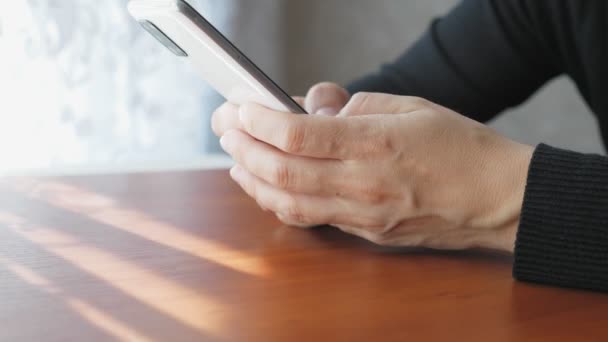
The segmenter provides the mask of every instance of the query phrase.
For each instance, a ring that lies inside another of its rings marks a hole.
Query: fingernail
[[[238,164],[231,168],[230,173],[231,177],[235,180],[236,180],[240,179],[243,173],[243,170]]]
[[[338,114],[338,112],[335,108],[329,107],[324,107],[319,109],[314,113],[318,115],[333,116],[337,114]]]
[[[234,143],[234,139],[232,138],[233,132],[231,131],[227,131],[220,139],[220,144],[222,147],[226,152],[230,152],[232,149]]]
[[[230,175],[233,180],[236,180],[237,176],[237,172],[239,171],[236,170],[237,168],[236,164],[235,166],[230,169]]]

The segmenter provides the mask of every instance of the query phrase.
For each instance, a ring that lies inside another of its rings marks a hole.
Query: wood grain
[[[445,253],[416,250],[380,248],[327,227],[305,230],[284,227],[271,215],[258,209],[229,179],[225,171],[58,178],[11,178],[0,180],[0,341],[195,341],[218,340],[245,341],[345,340],[480,341],[608,341],[608,331],[605,324],[608,311],[608,295],[536,286],[512,281],[510,257],[479,252]]]

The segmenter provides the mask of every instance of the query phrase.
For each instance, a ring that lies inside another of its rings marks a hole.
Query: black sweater
[[[427,33],[395,62],[384,66],[378,73],[355,82],[349,86],[350,92],[367,91],[424,97],[479,121],[487,121],[506,109],[520,104],[551,79],[563,74],[571,77],[598,119],[604,140],[608,140],[608,0],[465,0],[445,17],[434,22]],[[541,145],[536,150],[530,168],[515,251],[514,276],[518,279],[562,286],[608,291],[608,157],[586,155]]]

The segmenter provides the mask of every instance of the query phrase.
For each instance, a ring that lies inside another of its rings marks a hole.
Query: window
[[[172,165],[193,163],[211,165],[215,159],[225,164],[225,157],[215,158],[217,151],[210,142],[209,113],[223,101],[192,71],[187,63],[173,56],[142,30],[126,11],[126,0],[21,0],[1,2],[0,8],[0,172],[19,170],[50,170],[69,167],[107,169],[140,167],[157,164]],[[225,30],[231,27],[232,1],[190,0],[212,21]]]

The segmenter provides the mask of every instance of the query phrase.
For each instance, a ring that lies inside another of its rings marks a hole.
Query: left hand
[[[273,211],[285,223],[298,226],[331,225],[379,244],[395,246],[415,246],[443,249],[487,248],[512,252],[521,209],[528,170],[533,148],[507,139],[488,127],[440,106],[418,98],[362,93],[354,96],[338,116],[298,115],[274,111],[255,104],[240,106],[227,105],[215,114],[235,118],[232,127],[223,127],[221,145],[238,163],[231,171],[232,178],[264,208]]]

